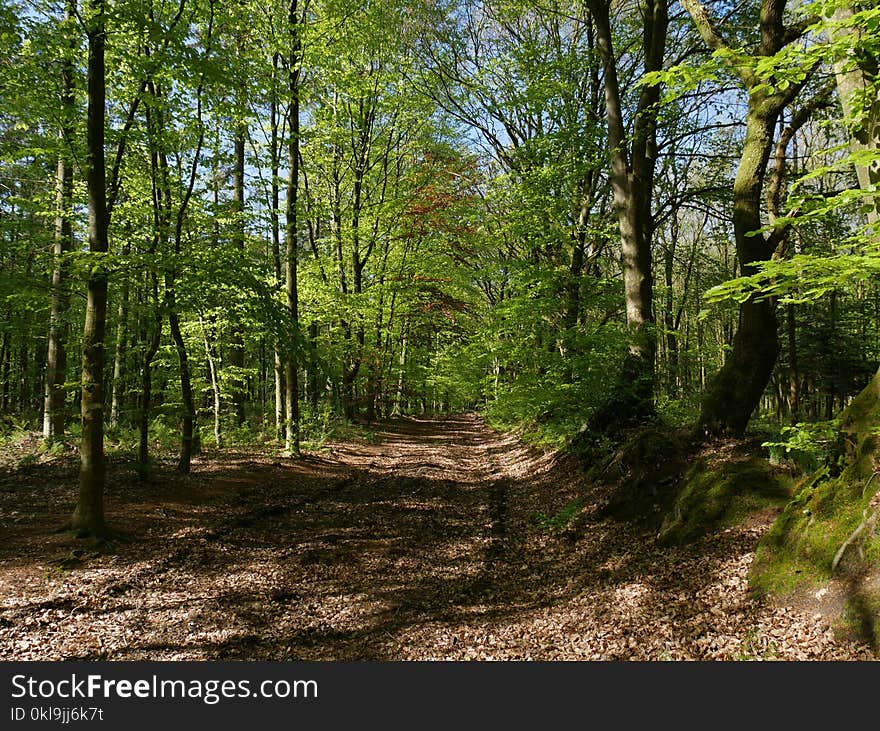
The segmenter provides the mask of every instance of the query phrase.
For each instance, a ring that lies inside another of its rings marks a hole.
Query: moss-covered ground
[[[754,513],[770,508],[780,508],[790,499],[793,480],[788,473],[773,467],[761,456],[745,451],[716,455],[709,454],[698,458],[685,474],[670,509],[666,512],[660,528],[659,537],[663,543],[678,544],[700,536],[716,528],[738,524]]]
[[[880,507],[880,379],[876,377],[841,415],[838,451],[828,459],[828,464],[803,480],[793,498],[759,545],[750,578],[752,589],[765,594],[789,594],[813,587],[822,587],[834,582],[846,588],[844,606],[839,622],[841,627],[880,647],[880,537],[877,530]]]

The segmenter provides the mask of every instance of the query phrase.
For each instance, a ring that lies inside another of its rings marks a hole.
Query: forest
[[[0,659],[305,659],[866,660],[880,653],[880,78],[880,5],[865,0],[0,0]]]

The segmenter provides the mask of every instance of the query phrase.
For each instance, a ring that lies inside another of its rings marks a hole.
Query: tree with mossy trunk
[[[748,94],[745,136],[741,155],[733,186],[733,224],[737,256],[744,277],[755,273],[761,263],[770,260],[786,233],[784,227],[763,233],[762,203],[769,162],[774,145],[775,130],[783,110],[794,101],[816,65],[815,61],[778,83],[758,72],[760,62],[772,59],[801,38],[814,19],[807,19],[795,27],[784,23],[787,0],[762,0],[760,7],[760,39],[752,55],[737,49],[726,40],[699,0],[682,0],[706,45],[727,61]],[[775,301],[771,298],[753,295],[739,305],[739,326],[726,361],[710,385],[703,401],[698,424],[699,431],[709,436],[742,435],[770,380],[779,350]]]

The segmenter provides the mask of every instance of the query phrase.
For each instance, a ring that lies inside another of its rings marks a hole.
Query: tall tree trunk
[[[405,322],[402,327],[401,340],[401,347],[398,365],[398,373],[394,405],[392,415],[397,416],[401,414],[403,409],[404,389],[405,376],[407,353],[407,327]]]
[[[314,320],[309,323],[308,333],[310,352],[310,356],[308,375],[308,383],[307,392],[311,409],[312,417],[316,419],[321,387],[321,372],[316,357],[317,349],[318,327],[318,322]]]
[[[164,276],[165,291],[164,300],[164,308],[167,314],[170,332],[178,358],[183,409],[181,417],[181,441],[177,471],[183,474],[189,474],[192,455],[199,451],[195,403],[192,387],[191,372],[186,345],[181,329],[176,299],[176,265],[172,264],[166,268]],[[156,139],[154,143],[158,148],[154,154],[158,173],[157,204],[161,211],[161,218],[158,223],[161,241],[167,242],[167,230],[172,207],[169,166],[166,153],[163,147],[164,118],[160,110],[157,114]],[[179,259],[181,252],[182,223],[187,201],[184,201],[178,211],[174,241],[175,260]],[[150,82],[151,91],[157,98],[161,98],[161,91],[157,84]]]
[[[669,395],[674,398],[678,397],[679,364],[678,355],[678,342],[674,303],[673,279],[674,271],[674,260],[677,247],[677,224],[673,221],[672,226],[671,241],[667,242],[664,252],[664,270],[665,300],[663,317],[665,333],[668,381],[667,386]]]
[[[297,213],[300,157],[300,85],[302,54],[302,44],[298,0],[290,0],[288,18],[290,42],[288,85],[290,108],[288,152],[289,173],[287,190],[286,223],[285,289],[289,323],[292,329],[286,363],[286,430],[285,445],[287,453],[298,454],[300,450],[300,425],[297,351],[300,347],[298,301],[298,284]]]
[[[222,448],[221,413],[221,395],[218,374],[216,353],[208,334],[208,331],[205,325],[204,320],[200,315],[199,319],[205,347],[205,351],[209,369],[209,374],[212,390],[213,411],[214,419],[214,433],[216,446],[218,449]]]
[[[630,333],[630,348],[611,398],[591,418],[590,431],[594,432],[647,419],[653,414],[656,344],[653,309],[653,282],[651,248],[653,229],[652,206],[656,152],[656,134],[660,92],[660,85],[643,85],[639,96],[631,144],[628,150],[609,13],[610,4],[604,0],[587,0],[596,26],[596,40],[605,75],[605,98],[611,162],[611,182],[618,221],[623,269],[627,326]],[[668,24],[667,0],[646,0],[642,5],[645,72],[662,70]]]
[[[702,404],[700,420],[700,429],[710,435],[742,435],[771,377],[779,350],[775,301],[753,295],[739,306],[739,326],[733,340],[732,348],[723,366],[712,382]],[[746,276],[756,273],[758,264],[769,259],[775,247],[768,236],[753,233],[762,228],[761,211],[762,192],[776,124],[783,107],[778,104],[768,104],[764,94],[750,94],[743,151],[734,184],[734,210],[733,217],[735,241],[742,274]]]
[[[169,329],[177,352],[180,372],[180,381],[183,406],[180,450],[177,468],[178,473],[186,474],[190,472],[192,456],[200,451],[200,445],[198,437],[195,401],[192,388],[191,371],[186,344],[181,331],[179,317],[176,307],[174,273],[166,273],[166,306],[168,310]]]
[[[245,247],[245,221],[244,216],[245,194],[245,144],[246,128],[241,119],[237,119],[234,137],[234,164],[232,205],[234,220],[234,244],[243,254]],[[231,396],[235,421],[240,427],[245,422],[245,382],[243,374],[244,364],[244,348],[242,328],[237,316],[233,316],[229,348],[229,364],[234,370],[231,379]],[[240,89],[238,115],[243,114],[243,101],[244,91]]]
[[[139,442],[137,468],[140,481],[146,481],[150,472],[149,445],[149,422],[152,404],[152,362],[160,346],[164,319],[163,309],[160,305],[158,273],[151,269],[149,287],[145,296],[151,301],[153,309],[153,322],[151,327],[148,319],[144,317],[140,337],[142,346],[140,407],[138,418]],[[156,127],[155,116],[151,110],[151,105],[146,105],[144,111],[150,154],[151,190],[153,218],[153,231],[148,253],[154,257],[158,251],[163,251],[167,243],[170,211],[169,187],[163,177],[166,172],[160,165],[159,145],[161,144],[159,131]],[[152,96],[157,96],[156,86],[151,82],[147,85]]]
[[[29,403],[29,352],[30,354],[28,338],[22,338],[19,347],[19,351],[18,398],[18,409],[20,413],[26,413],[30,410]]]
[[[152,362],[160,346],[164,318],[159,306],[158,279],[155,272],[151,272],[150,280],[151,288],[151,300],[153,304],[153,320],[151,329],[146,317],[141,335],[141,341],[144,349],[141,366],[141,391],[140,396],[141,402],[138,419],[139,443],[137,463],[139,479],[146,480],[149,473],[149,423],[152,395]]]
[[[799,381],[800,377],[798,364],[797,339],[796,306],[790,303],[786,308],[787,320],[788,350],[789,360],[788,385],[788,409],[791,423],[795,425],[799,421],[801,407],[800,402],[800,390]]]
[[[277,78],[280,56],[276,53],[273,57],[273,70],[270,109],[271,141],[270,145],[271,165],[271,210],[272,250],[276,287],[281,288],[282,276],[282,266],[280,250],[279,181],[280,153],[279,120]],[[282,346],[277,337],[273,341],[274,353],[275,439],[283,439],[286,432],[285,413],[285,369]]]
[[[2,380],[2,394],[0,394],[0,407],[6,412],[9,408],[9,394],[11,370],[11,359],[12,341],[10,332],[4,332],[0,341],[0,380]]]
[[[82,535],[102,537],[106,534],[103,496],[106,474],[103,444],[103,375],[107,293],[108,283],[105,269],[98,260],[91,269],[87,287],[87,300],[83,339],[81,402],[82,430],[79,499],[72,518],[72,527]],[[88,32],[88,102],[87,123],[89,246],[92,256],[108,252],[108,231],[104,143],[105,103],[105,9],[104,0],[90,0],[91,17]]]
[[[731,351],[721,369],[711,382],[702,404],[697,430],[709,436],[742,435],[770,380],[779,350],[775,300],[753,295],[739,306],[739,327],[733,339]],[[733,221],[736,250],[742,274],[747,276],[756,272],[760,263],[768,260],[781,242],[785,230],[777,229],[771,234],[756,233],[762,228],[762,195],[777,122],[781,113],[797,96],[805,81],[790,84],[786,90],[769,90],[748,65],[735,68],[748,95],[745,140],[733,187],[734,204]],[[758,57],[771,57],[802,35],[795,28],[787,28],[783,22],[786,0],[762,0],[760,11],[761,42],[757,52]],[[683,4],[690,14],[706,44],[715,51],[729,46],[712,23],[704,7],[696,0],[684,0]]]
[[[190,472],[192,455],[200,451],[197,415],[192,387],[191,372],[186,345],[181,329],[176,299],[176,263],[165,268],[165,294],[164,303],[169,322],[169,327],[178,357],[183,408],[181,430],[181,443],[177,471],[185,475]],[[175,216],[173,240],[174,262],[181,261],[183,230],[189,203],[195,187],[205,135],[205,126],[203,120],[203,95],[205,80],[204,73],[200,79],[196,93],[195,112],[199,133],[187,184]],[[163,135],[165,128],[161,107],[157,112],[156,134],[151,153],[153,169],[159,171],[159,191],[154,191],[156,211],[163,211],[156,229],[166,242],[172,207],[169,168]],[[211,55],[215,2],[211,0],[209,4],[209,15],[206,32],[204,54],[206,58]],[[162,98],[162,90],[154,80],[150,79],[146,85],[155,98]]]
[[[343,247],[341,190],[341,146],[335,142],[334,147],[331,178],[331,209],[330,230],[334,245],[334,255],[336,260],[340,294],[344,296],[349,293],[347,273]],[[352,420],[355,416],[355,410],[353,384],[358,369],[351,367],[351,346],[352,330],[350,322],[347,318],[340,318],[339,323],[343,332],[344,346],[342,381],[340,385],[334,384],[334,391],[337,401],[341,400],[345,419]],[[333,104],[334,116],[337,112],[338,97],[334,94]]]
[[[65,255],[73,249],[73,235],[70,217],[73,194],[73,164],[70,153],[74,132],[75,101],[73,55],[61,59],[61,126],[59,136],[59,152],[56,175],[56,215],[49,331],[47,346],[47,366],[44,399],[43,436],[49,440],[64,435],[66,414],[65,403],[66,399],[65,386],[67,367],[66,343],[68,330],[66,315],[69,305],[68,277]],[[74,22],[76,15],[76,0],[68,0],[65,11],[65,32],[70,33],[69,25]],[[69,46],[72,53],[76,45],[72,37]]]

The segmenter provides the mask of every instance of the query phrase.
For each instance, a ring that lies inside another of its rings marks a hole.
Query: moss
[[[842,430],[854,434],[865,433],[874,427],[880,426],[880,373],[871,380],[866,388],[856,396],[842,413],[840,419]]]
[[[751,587],[762,593],[787,593],[798,587],[814,585],[831,578],[833,562],[837,553],[872,509],[869,504],[880,487],[873,470],[877,455],[873,437],[860,443],[849,466],[839,477],[829,477],[827,469],[821,470],[805,481],[759,545],[750,579]],[[848,550],[843,556],[842,567],[850,573],[857,573],[872,565],[877,565],[880,552],[877,536],[866,532],[853,546],[862,550]]]
[[[614,489],[603,512],[607,516],[621,520],[638,522],[660,532],[660,540],[668,544],[683,543],[718,528],[737,524],[756,512],[770,508],[780,509],[791,497],[793,480],[785,469],[771,466],[764,457],[760,439],[724,440],[700,445],[688,431],[655,427],[635,431],[613,454],[594,464],[587,477],[592,481],[613,485]]]
[[[632,520],[657,525],[673,501],[693,450],[690,435],[686,431],[667,428],[653,427],[640,430],[625,441],[622,446],[592,468],[587,476],[588,480],[617,485],[604,511],[606,515],[622,520]]]
[[[880,439],[877,434],[880,423],[880,374],[878,374],[841,414],[839,437],[842,472],[832,475],[827,467],[820,470],[807,480],[761,542],[752,568],[751,585],[760,592],[787,592],[805,584],[814,584],[830,578],[835,557],[865,518],[875,510],[872,500],[880,488],[878,468],[880,464]],[[874,570],[880,563],[880,547],[875,533],[864,529],[844,554],[839,566],[841,573],[852,577]]]
[[[661,542],[668,544],[683,543],[717,528],[737,524],[753,513],[771,507],[781,507],[791,497],[791,480],[783,473],[775,470],[760,456],[747,454],[719,459],[703,457],[691,466],[680,485],[674,502],[662,521],[659,536]]]
[[[866,560],[870,565],[880,566],[880,535],[875,535],[866,542],[865,552],[866,556]]]

